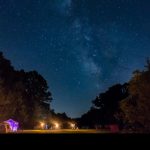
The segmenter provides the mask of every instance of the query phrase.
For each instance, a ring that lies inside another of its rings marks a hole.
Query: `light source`
[[[40,124],[43,129],[45,124],[44,123],[44,122],[41,122]]]
[[[76,124],[72,123],[70,125],[72,129],[75,129],[75,125]]]
[[[58,129],[59,128],[59,124],[57,123],[55,123],[55,128]]]

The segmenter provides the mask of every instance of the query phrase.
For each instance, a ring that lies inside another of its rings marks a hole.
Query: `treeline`
[[[78,121],[80,125],[80,127],[96,128],[96,126],[100,126],[104,127],[105,125],[112,124],[118,124],[118,122],[121,126],[121,122],[118,121],[115,116],[115,113],[119,111],[119,102],[128,97],[129,93],[128,92],[128,86],[130,85],[126,83],[122,85],[121,84],[117,84],[109,88],[106,92],[102,93],[101,93],[93,100],[92,101],[92,106],[89,111],[81,116],[82,117],[78,119]]]
[[[52,99],[52,97],[51,93],[48,89],[48,86],[46,81],[38,72],[34,71],[26,72],[23,70],[18,71],[13,68],[10,61],[5,58],[4,57],[2,52],[0,52],[0,121],[3,121],[10,118],[19,121],[20,127],[25,128],[32,128],[36,125],[39,120],[47,120],[50,113],[50,103]]]
[[[122,85],[121,84],[117,84],[109,88],[106,92],[102,93],[99,94],[92,102],[92,106],[88,112],[84,114],[79,118],[77,120],[79,124],[80,127],[94,128],[99,127],[104,127],[107,125],[111,124],[115,124],[119,125],[120,129],[124,129],[125,131],[142,132],[150,132],[150,61],[148,58],[147,63],[146,67],[145,65],[145,70],[141,71],[138,70],[134,72],[132,77],[130,81],[129,82]]]
[[[150,68],[150,60],[148,59],[144,70],[142,71],[136,70],[133,74],[132,78],[128,83],[122,84],[117,84],[111,87],[105,92],[101,93],[92,101],[92,105],[89,111],[84,114],[79,118],[73,120],[66,115],[66,113],[56,113],[50,108],[50,104],[52,100],[52,95],[48,87],[46,80],[36,71],[32,71],[26,72],[23,70],[18,71],[13,68],[10,61],[3,57],[3,53],[0,52],[0,122],[1,122],[10,118],[15,120],[19,122],[20,128],[25,129],[31,129],[35,128],[40,125],[41,121],[50,126],[53,126],[57,121],[61,128],[70,128],[70,123],[75,123],[80,128],[95,128],[104,127],[111,124],[117,124],[121,129],[126,131],[141,132],[150,132]]]
[[[2,52],[0,52],[0,122],[2,122],[10,118],[15,120],[19,122],[19,125],[21,129],[32,129],[41,128],[40,123],[42,122],[49,127],[53,127],[56,122],[63,128],[67,128],[70,126],[69,122],[73,122],[72,119],[67,116],[66,113],[55,113],[53,109],[51,109],[50,104],[52,100],[52,95],[47,84],[46,80],[36,71],[32,71],[26,72],[23,70],[17,71],[19,70],[15,70],[10,61],[4,57]]]

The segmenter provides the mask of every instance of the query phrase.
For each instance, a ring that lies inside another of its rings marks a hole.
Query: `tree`
[[[128,96],[128,85],[127,83],[123,85],[119,84],[117,84],[111,87],[104,93],[101,93],[99,96],[98,95],[94,101],[92,101],[95,107],[99,109],[101,111],[99,111],[101,115],[101,119],[104,124],[108,124],[111,123],[116,122],[116,118],[115,120],[114,114],[118,111],[119,105],[118,105],[120,100],[121,101]]]
[[[143,72],[138,71],[134,72],[133,76],[129,83],[129,91],[130,95],[120,103],[120,107],[123,113],[122,114],[122,118],[126,124],[129,124],[132,128],[132,129],[136,131],[140,130],[144,132],[147,131],[149,131],[150,133],[150,120],[149,116],[150,112],[150,74],[150,62],[148,59],[147,63],[146,70],[142,71]]]
[[[8,87],[6,88],[11,88],[11,85],[13,85],[14,69],[11,64],[9,60],[5,59],[2,52],[0,52],[0,85],[3,86]]]
[[[89,111],[81,116],[82,117],[78,119],[79,128],[80,127],[81,127],[88,128],[86,127],[91,128],[95,128],[95,124],[96,125],[102,124],[102,114],[100,110],[93,107],[91,107]]]
[[[14,103],[16,103],[17,100],[15,98],[14,100],[12,95],[13,93],[12,91],[14,83],[13,84],[14,74],[14,69],[11,65],[10,61],[4,58],[3,54],[4,53],[0,52],[0,120],[6,119],[7,118],[11,115],[13,115],[16,108],[10,106]],[[14,93],[14,97],[17,96]]]
[[[25,88],[23,95],[26,100],[26,104],[28,107],[28,111],[30,114],[30,124],[33,124],[33,127],[39,119],[42,118],[46,119],[46,115],[50,112],[50,103],[52,99],[51,93],[48,90],[48,86],[46,80],[39,74],[35,71],[31,71],[24,74],[23,81]],[[38,114],[37,112],[38,109]],[[41,115],[36,115],[39,114]]]
[[[79,121],[80,126],[86,126],[90,128],[95,128],[96,125],[100,125],[104,126],[104,125],[113,123],[117,123],[121,124],[120,120],[116,119],[115,114],[119,109],[119,102],[128,96],[128,84],[126,83],[122,85],[121,84],[117,84],[111,87],[105,92],[100,94],[92,101],[93,105],[90,110],[86,113],[82,115],[80,119],[78,119]]]

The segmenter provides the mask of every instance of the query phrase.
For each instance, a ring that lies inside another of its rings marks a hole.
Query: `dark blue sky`
[[[150,0],[0,0],[0,51],[3,51],[5,56],[10,59],[13,65],[17,69],[26,69],[24,71],[37,70],[47,81],[53,96],[52,108],[57,112],[65,112],[72,117],[78,117],[89,109],[91,105],[91,101],[95,98],[97,94],[105,90],[110,86],[117,83],[123,83],[131,78],[132,72],[136,69],[143,69],[146,57],[150,56]]]

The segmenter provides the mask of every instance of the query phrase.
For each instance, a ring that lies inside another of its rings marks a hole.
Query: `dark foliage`
[[[1,96],[0,103],[0,120],[3,121],[10,118],[14,119],[20,122],[20,127],[29,128],[33,128],[37,122],[41,119],[46,119],[46,115],[48,118],[48,116],[50,112],[50,103],[52,99],[52,95],[51,94],[48,90],[48,86],[46,80],[39,74],[35,71],[26,72],[22,70],[20,71],[16,71],[12,66],[10,62],[10,61],[5,58],[4,57],[2,53],[0,53],[0,98]]]
[[[94,128],[97,126],[103,126],[107,124],[119,123],[115,116],[115,113],[118,111],[119,107],[119,102],[128,96],[128,85],[127,83],[122,85],[121,84],[117,84],[111,87],[104,93],[99,94],[99,96],[97,96],[95,100],[92,101],[93,105],[90,110],[81,117],[79,123],[80,121],[80,126],[87,128]]]

